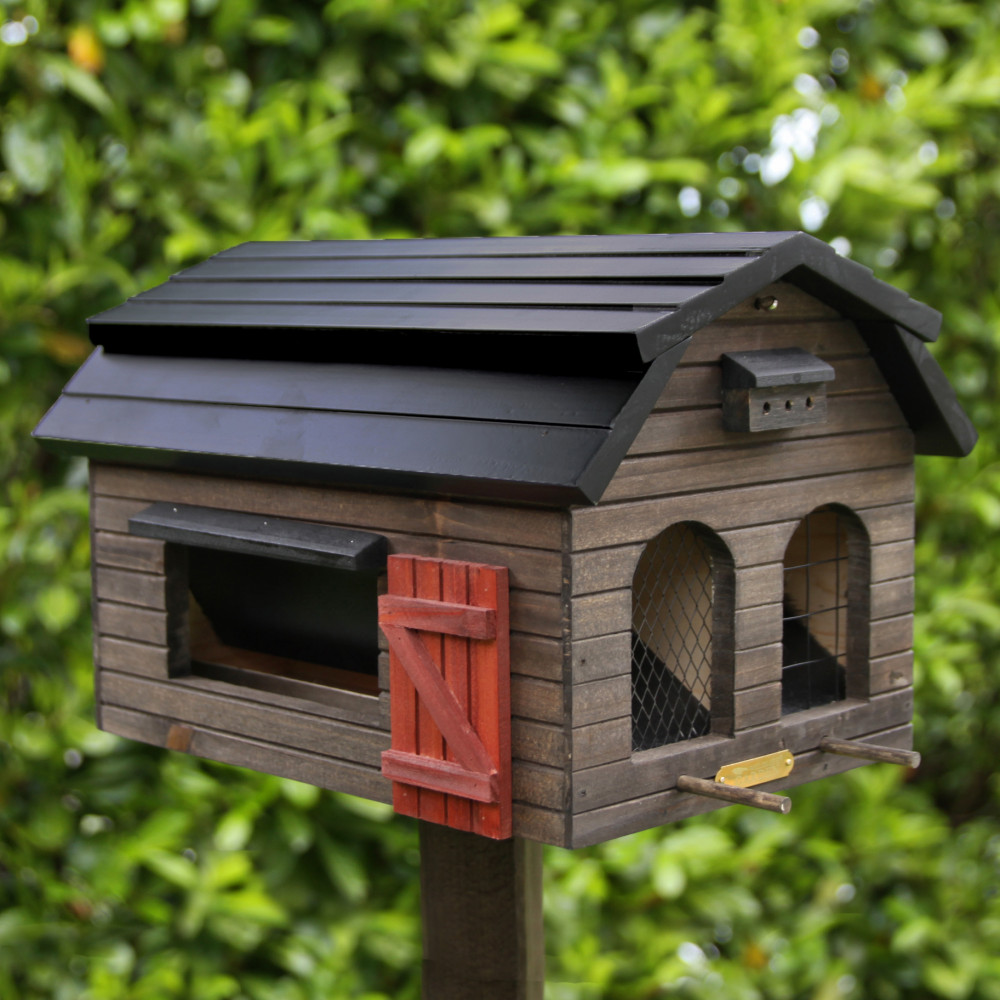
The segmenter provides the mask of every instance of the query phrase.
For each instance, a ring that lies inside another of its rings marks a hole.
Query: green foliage
[[[368,803],[139,746],[101,734],[90,723],[85,471],[38,453],[28,432],[86,351],[83,318],[226,246],[248,239],[807,228],[944,313],[945,340],[937,353],[983,436],[970,459],[919,464],[918,739],[926,761],[915,781],[876,767],[796,791],[794,814],[779,819],[735,809],[578,853],[548,852],[546,904],[551,998],[1000,998],[1000,784],[1000,694],[998,356],[1000,310],[991,240],[1000,222],[1000,4],[947,0],[328,0],[120,0],[3,0],[0,6],[0,715],[0,995],[6,1000],[297,1000],[418,996],[417,852],[411,825]]]

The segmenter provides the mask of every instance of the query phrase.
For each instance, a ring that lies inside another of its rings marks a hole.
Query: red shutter
[[[379,621],[390,647],[391,749],[382,754],[382,772],[394,781],[394,808],[400,813],[498,839],[511,836],[511,798],[508,581],[505,567],[393,554],[388,560],[388,593],[379,599]]]

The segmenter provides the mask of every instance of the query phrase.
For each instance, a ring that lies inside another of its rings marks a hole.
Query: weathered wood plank
[[[514,716],[512,720],[512,754],[514,759],[540,764],[559,769],[565,768],[568,761],[568,742],[566,732],[563,727],[524,719]]]
[[[113,637],[106,635],[96,635],[95,640],[96,651],[95,660],[98,667],[125,672],[162,680],[167,680],[169,676],[169,656],[167,648]]]
[[[91,469],[98,495],[150,502],[160,500],[372,529],[421,534],[505,545],[515,538],[520,547],[560,550],[563,513],[530,508],[519,508],[486,503],[452,501],[298,485],[286,485],[105,465],[93,462]]]
[[[632,616],[632,596],[631,589],[621,589],[574,598],[571,602],[571,624],[573,640],[581,640],[597,636],[624,631],[630,628]]]
[[[900,689],[911,686],[913,682],[913,666],[914,658],[912,650],[873,659],[870,664],[870,690],[872,695]]]
[[[571,647],[572,665],[572,680],[574,684],[590,682],[618,675],[631,669],[631,632],[625,631],[614,635],[609,635],[573,642]]]
[[[737,612],[735,616],[735,649],[742,650],[771,644],[782,641],[783,613],[782,603],[778,603],[749,608]]]
[[[514,836],[560,847],[568,846],[567,816],[564,812],[544,809],[515,801],[513,805],[513,826]]]
[[[671,377],[656,403],[654,412],[663,412],[719,405],[721,398],[721,367],[718,363],[702,364],[688,364],[683,358],[681,364]],[[835,380],[827,386],[828,396],[838,396],[850,393],[874,392],[886,389],[886,384],[876,363],[868,355],[855,357],[830,357],[826,359],[835,369]]]
[[[774,521],[798,520],[817,507],[830,503],[842,503],[857,511],[867,525],[868,512],[859,508],[912,504],[914,488],[912,465],[907,464],[864,471],[819,475],[797,481],[793,487],[781,482],[623,502],[573,510],[573,552],[646,541],[669,524],[685,520],[697,520],[718,531]]]
[[[513,794],[515,801],[557,810],[563,809],[568,795],[568,778],[565,770],[515,760],[513,767]]]
[[[97,631],[101,634],[162,646],[166,646],[168,642],[168,626],[166,612],[139,608],[134,606],[102,601],[97,601],[96,606]]]
[[[561,640],[517,633],[513,632],[511,636],[511,675],[522,675],[547,680],[561,682],[563,677],[563,648]]]
[[[734,655],[735,667],[735,690],[756,688],[761,685],[780,682],[782,667],[782,644],[778,642],[744,650],[737,650]]]
[[[194,755],[248,768],[387,803],[391,800],[391,786],[378,770],[325,756],[297,751],[225,733],[195,728],[188,752]],[[135,710],[106,706],[103,721],[106,730],[128,738],[166,747],[168,733],[175,720]]]
[[[98,530],[94,535],[93,560],[98,565],[138,571],[155,574],[162,574],[164,570],[164,543],[158,540]]]
[[[569,842],[573,848],[585,847],[644,829],[677,821],[722,807],[722,803],[714,803],[702,797],[680,793],[673,789],[647,792],[631,799],[577,814],[573,818]],[[867,762],[810,751],[797,757],[795,768],[790,777],[767,785],[768,790],[778,791],[819,779],[839,774],[858,766],[867,766]],[[902,724],[860,737],[865,741],[904,748],[912,746],[912,726]]]
[[[100,477],[95,476],[96,464],[91,462],[91,482],[95,489],[92,504],[91,518],[94,527],[99,531],[127,534],[129,518],[149,506],[149,501],[144,499],[123,499],[110,495],[103,495],[96,493],[96,482]]]
[[[99,600],[105,600],[158,610],[166,610],[166,582],[163,576],[96,565],[94,574],[95,594]]]
[[[177,679],[168,684],[106,670],[102,679],[102,695],[106,704],[143,711],[155,706],[156,712],[198,728],[206,728],[255,739],[266,732],[271,742],[297,750],[313,752],[374,767],[380,766],[380,753],[390,747],[387,733],[366,727],[252,702],[245,699],[211,693],[183,679]]]
[[[768,317],[751,322],[734,318],[721,319],[697,331],[683,359],[689,364],[716,362],[725,352],[746,351],[776,348],[799,347],[824,359],[841,355],[858,355],[866,353],[867,348],[854,323],[848,320],[802,321],[782,321]]]
[[[594,767],[573,769],[572,794],[574,812],[581,812],[673,788],[679,774],[696,772],[696,776],[711,776],[723,765],[786,748],[796,754],[815,750],[824,734],[855,738],[897,726],[909,724],[912,714],[912,690],[905,689],[873,697],[870,702],[840,702],[784,718],[756,729],[739,732],[732,738],[708,736],[647,751]]]
[[[631,754],[631,718],[627,716],[572,729],[572,765],[574,770],[591,767],[614,761],[627,760]]]
[[[513,714],[521,718],[550,723],[558,725],[562,723],[565,713],[563,688],[561,684],[538,679],[517,676],[511,678],[511,709]]]
[[[843,318],[837,310],[790,282],[778,281],[770,284],[724,314],[721,320],[731,322],[752,320],[758,322],[773,320],[787,321],[794,320],[835,320]],[[774,298],[779,301],[774,311],[762,311],[757,305],[758,301]]]
[[[914,545],[912,539],[901,542],[892,542],[882,545],[873,545],[871,549],[871,572],[873,581],[885,581],[912,576],[914,571]]]
[[[692,410],[654,413],[647,419],[628,452],[630,457],[660,453],[719,447],[740,447],[778,441],[793,441],[876,430],[906,427],[907,422],[890,392],[874,392],[832,397],[828,401],[827,418],[824,422],[780,430],[748,433],[724,430],[722,406]]]
[[[511,589],[510,594],[510,620],[511,628],[524,633],[553,638],[560,638],[562,634],[562,622],[563,612],[561,599],[559,595]]]
[[[872,622],[870,638],[870,658],[874,660],[892,653],[905,652],[911,649],[913,644],[913,614],[906,614],[899,617]]]
[[[626,672],[600,680],[574,685],[572,689],[572,724],[574,728],[588,726],[596,723],[618,718],[631,713],[631,663],[627,659],[621,665]]]
[[[734,692],[734,704],[733,727],[737,733],[747,729],[778,721],[781,716],[781,683],[776,682]]]
[[[909,429],[894,430],[738,447],[724,447],[707,451],[675,453],[624,459],[602,498],[602,504],[631,499],[712,490],[755,483],[803,479],[848,471],[902,465],[913,461],[913,435]]]
[[[906,577],[884,582],[876,583],[870,588],[871,616],[872,620],[892,617],[911,613],[914,608],[914,581],[912,577]]]

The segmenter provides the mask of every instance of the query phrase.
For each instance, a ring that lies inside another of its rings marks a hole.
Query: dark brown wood
[[[134,536],[98,530],[95,534],[93,557],[96,564],[156,574],[163,572],[163,543],[152,539],[139,538]]]
[[[513,714],[522,717],[555,724],[563,724],[565,714],[564,689],[562,684],[530,677],[520,677],[512,676],[511,687],[511,705]]]
[[[188,726],[178,724],[170,725],[166,739],[166,748],[172,750],[184,752],[189,751],[194,731]]]
[[[654,536],[667,524],[683,520],[699,520],[719,532],[748,525],[801,518],[820,505],[836,500],[863,514],[861,508],[912,503],[914,493],[914,476],[911,463],[859,472],[832,473],[798,481],[793,487],[783,482],[724,489],[707,494],[692,493],[573,509],[574,552],[645,541]]]
[[[753,788],[742,788],[723,784],[710,780],[681,774],[677,780],[677,788],[681,791],[717,799],[731,803],[740,804],[775,812],[786,814],[791,811],[791,799]]]
[[[911,768],[919,767],[921,760],[920,752],[876,745],[871,743],[825,737],[819,742],[819,749],[824,752],[862,759],[873,762],[890,763]]]
[[[544,985],[544,938],[542,922],[542,859],[541,846],[518,838],[498,841],[420,821],[421,879],[421,905],[424,935],[423,998],[433,1000],[542,1000]]]
[[[756,322],[735,321],[723,319],[702,327],[694,337],[685,359],[688,364],[717,362],[723,353],[729,351],[748,351],[772,348],[801,347],[825,360],[840,355],[857,355],[867,353],[867,348],[854,323],[847,320],[828,320],[821,322],[782,322],[778,318],[762,321],[758,311]]]

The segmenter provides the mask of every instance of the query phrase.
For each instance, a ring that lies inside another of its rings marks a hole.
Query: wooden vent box
[[[562,846],[584,846],[719,806],[719,802],[677,788],[681,776],[712,779],[730,765],[780,753],[785,769],[762,788],[781,789],[862,763],[819,751],[824,737],[907,748],[912,714],[913,453],[965,455],[976,436],[927,348],[941,317],[803,233],[695,235],[254,243],[227,250],[89,321],[96,349],[36,430],[43,443],[91,459],[97,696],[100,726],[118,734],[384,801],[405,813],[497,838],[513,835]]]

